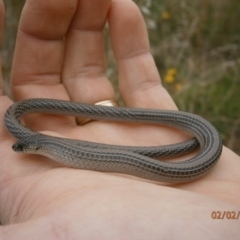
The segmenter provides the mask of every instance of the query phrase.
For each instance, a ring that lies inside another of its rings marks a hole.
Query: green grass
[[[219,0],[157,0],[134,0],[143,12],[149,33],[152,53],[154,57],[162,79],[163,84],[170,93],[181,110],[195,113],[204,117],[214,124],[220,132],[224,140],[224,144],[231,148],[240,155],[240,62],[240,26],[239,28],[240,5],[238,0],[231,0],[227,1]],[[109,76],[115,79],[115,87],[117,69],[113,62],[113,54],[108,49],[109,70]]]

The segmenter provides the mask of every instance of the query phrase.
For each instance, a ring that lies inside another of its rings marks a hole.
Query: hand
[[[0,221],[7,226],[0,227],[0,239],[117,239],[159,239],[159,234],[164,239],[174,238],[189,239],[216,236],[216,239],[239,236],[239,220],[218,221],[211,218],[212,211],[239,211],[240,193],[239,189],[240,177],[238,171],[240,164],[239,157],[225,147],[218,165],[206,177],[194,182],[172,186],[150,183],[144,180],[116,174],[104,173],[61,167],[56,163],[44,157],[38,156],[16,154],[10,149],[15,140],[6,132],[3,121],[5,112],[12,102],[5,96],[0,97],[0,156],[2,156],[0,168]],[[119,89],[126,107],[142,107],[164,109],[176,109],[174,102],[160,83],[160,78],[149,50],[147,33],[143,19],[137,7],[129,0],[92,0],[52,1],[28,0],[23,10],[20,22],[13,66],[11,86],[14,100],[39,97],[61,99],[91,103],[115,98],[114,90],[105,75],[103,27],[108,19],[111,39],[119,71]],[[189,137],[174,130],[162,127],[120,124],[95,121],[79,127],[72,117],[41,115],[26,117],[25,122],[29,128],[51,134],[99,142],[129,145],[160,145],[183,141]]]

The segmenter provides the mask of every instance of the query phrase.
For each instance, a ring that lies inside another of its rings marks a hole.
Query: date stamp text
[[[221,219],[221,220],[225,219],[229,219],[238,220],[240,217],[240,210],[239,212],[235,211],[212,211],[211,215],[212,219]]]

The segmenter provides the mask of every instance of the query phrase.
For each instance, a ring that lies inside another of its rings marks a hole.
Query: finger
[[[4,96],[4,86],[2,73],[2,69],[1,56],[0,57],[0,145],[1,147],[3,143],[8,137],[9,136],[5,128],[4,119],[4,117],[3,117],[7,109],[11,104],[11,101],[7,98],[9,97]],[[3,32],[4,24],[4,16],[5,18],[4,4],[2,0],[0,0],[0,48],[2,45]]]
[[[15,100],[21,100],[27,98],[52,98],[69,100],[69,97],[61,81],[61,69],[64,45],[64,37],[67,31],[71,21],[74,15],[77,4],[77,0],[66,1],[64,0],[58,1],[52,0],[48,1],[34,0],[27,0],[21,16],[13,64],[11,80],[12,80],[12,93]],[[65,117],[56,117],[42,116],[39,118],[34,115],[28,123],[33,128],[39,130],[60,129],[60,125],[63,126],[70,124],[74,124],[74,119]]]
[[[123,100],[127,106],[132,107],[146,108],[167,109],[178,110],[174,102],[168,93],[161,84],[161,80],[152,56],[150,52],[147,30],[142,16],[138,8],[133,1],[125,0],[117,0],[113,2],[109,16],[109,26],[112,43],[118,66],[119,74],[119,90]],[[158,125],[159,126],[148,126],[148,130],[145,138],[148,143],[155,139],[162,145],[171,144],[183,141],[189,139],[189,135],[172,128]]]
[[[0,0],[0,48],[2,45],[3,30],[4,24],[4,15],[5,17],[4,9],[4,5],[2,0]],[[0,59],[0,96],[4,95],[3,94],[3,80],[2,71],[1,56]]]
[[[162,87],[159,75],[152,56],[150,52],[147,30],[142,16],[137,6],[132,1],[126,0],[117,0],[113,2],[109,16],[109,24],[112,43],[116,58],[119,70],[119,89],[126,106],[137,107],[157,108],[164,109],[176,109],[176,106],[166,90]]]
[[[66,39],[65,55],[63,67],[63,81],[72,100],[87,103],[94,103],[105,100],[111,99],[115,99],[114,91],[112,86],[105,75],[105,66],[104,43],[104,32],[103,32],[111,2],[111,0],[80,0],[78,6],[76,13],[68,32]]]

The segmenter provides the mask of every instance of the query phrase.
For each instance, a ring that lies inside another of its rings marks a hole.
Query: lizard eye
[[[12,149],[16,152],[22,152],[23,150],[23,145],[19,143],[15,143],[12,147]]]

